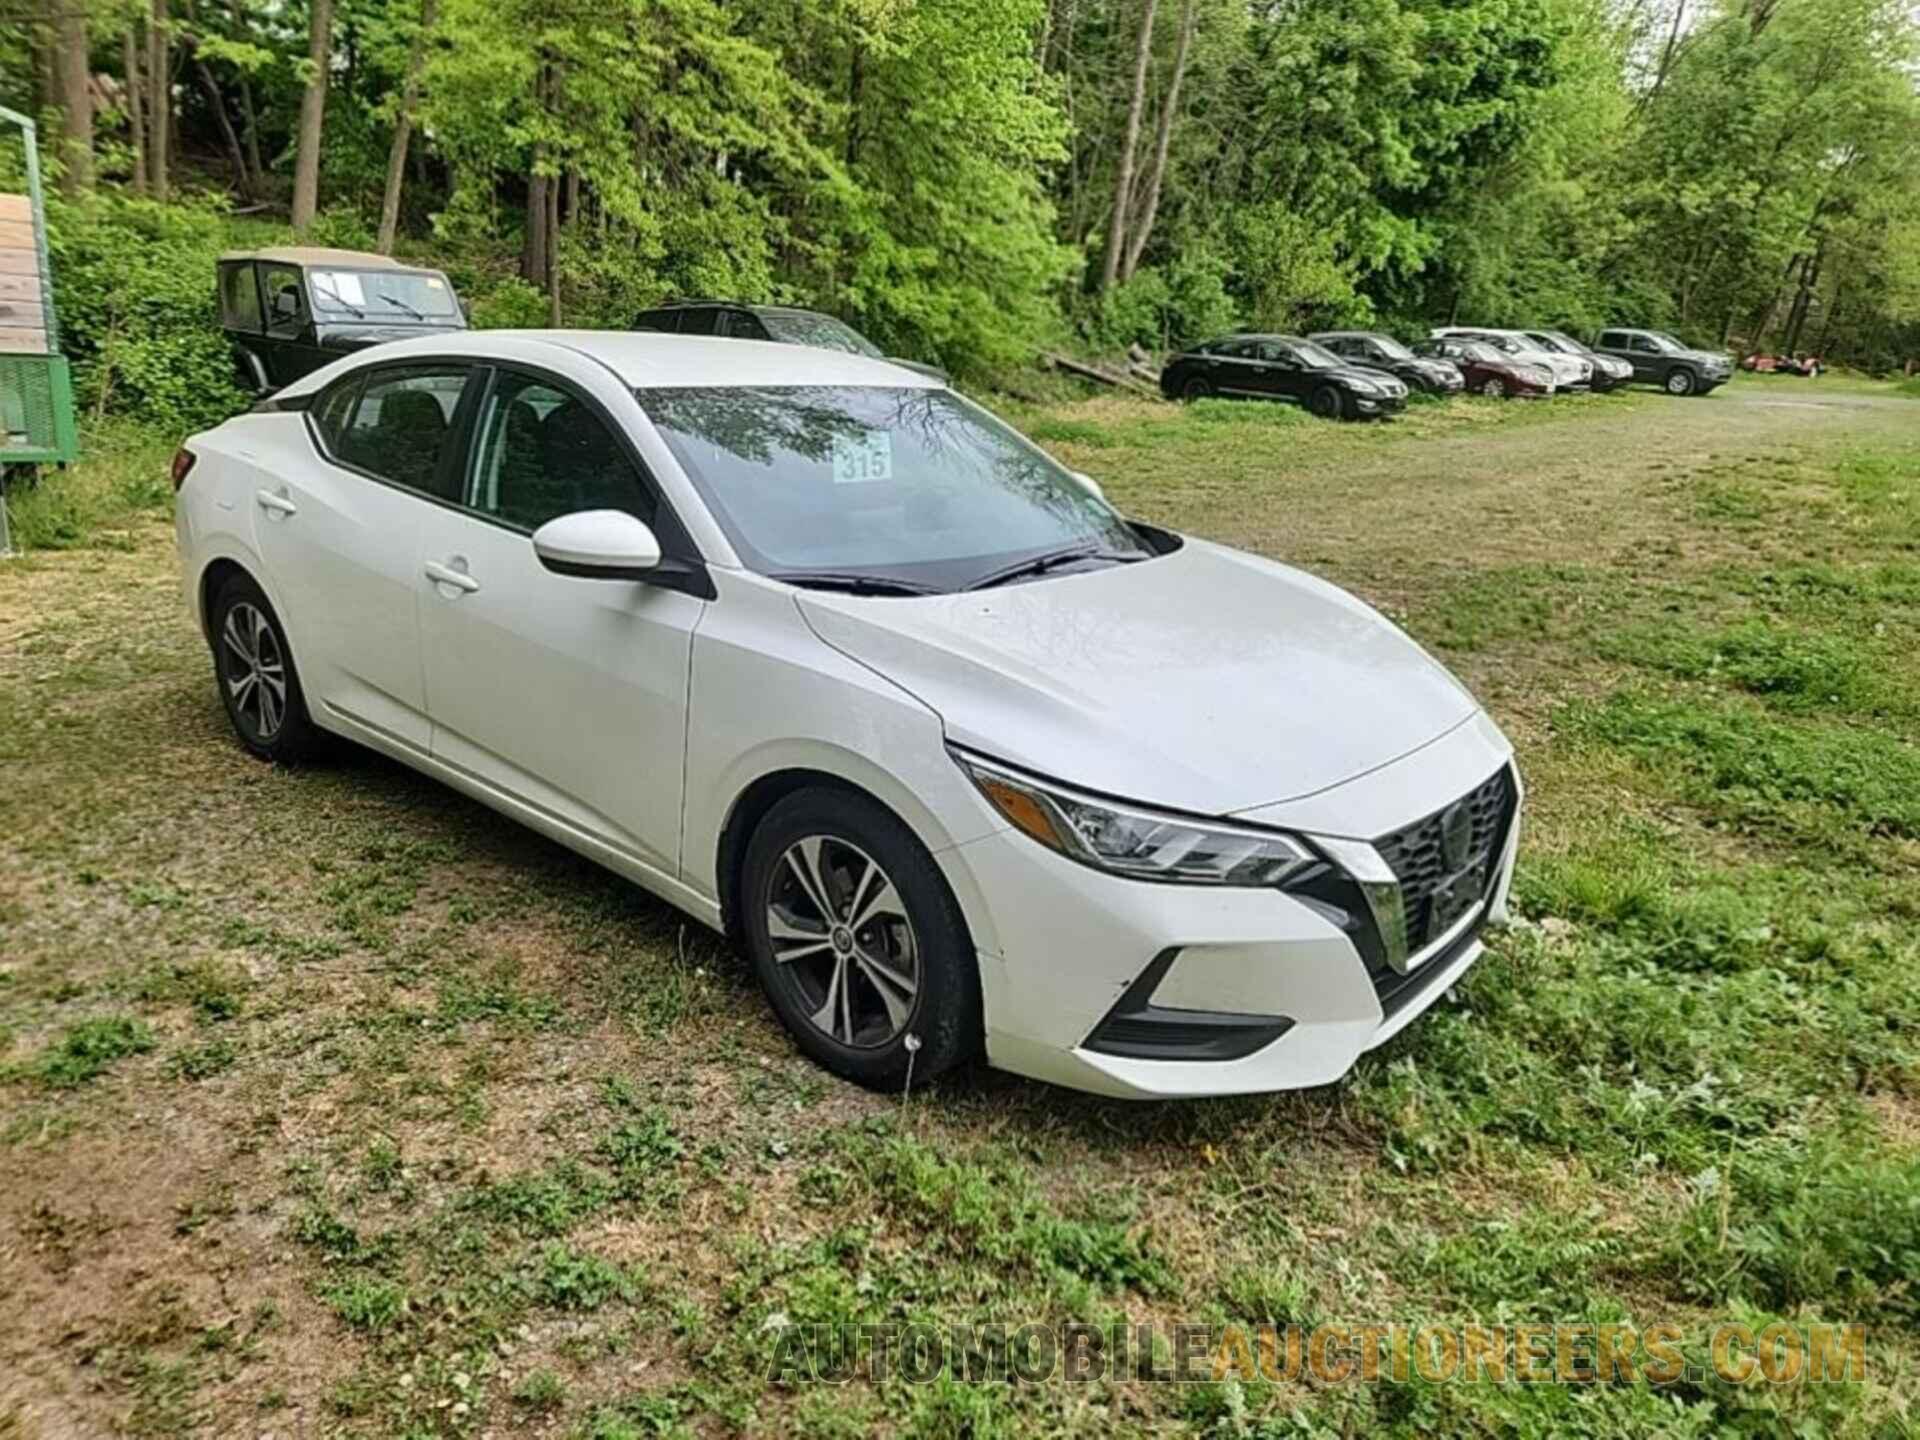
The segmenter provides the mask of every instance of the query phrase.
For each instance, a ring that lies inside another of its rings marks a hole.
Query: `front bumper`
[[[980,953],[988,1058],[1000,1068],[1084,1090],[1131,1098],[1222,1095],[1326,1084],[1344,1076],[1361,1054],[1391,1038],[1444,994],[1481,954],[1480,926],[1503,918],[1517,843],[1519,791],[1515,779],[1513,812],[1488,863],[1485,894],[1430,941],[1412,968],[1387,974],[1339,910],[1282,891],[1150,884],[1120,879],[1071,862],[1007,829],[942,853],[942,866],[964,868],[970,889],[989,909],[1000,950]],[[1351,844],[1441,811],[1511,762],[1511,748],[1482,714],[1413,754],[1316,796],[1247,813],[1241,817]]]
[[[1406,394],[1373,396],[1353,394],[1350,397],[1357,415],[1374,416],[1402,413],[1407,408]]]

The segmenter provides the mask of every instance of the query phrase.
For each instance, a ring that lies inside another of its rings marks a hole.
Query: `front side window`
[[[1135,559],[1148,553],[1117,513],[1043,452],[978,407],[944,390],[878,386],[782,386],[643,389],[637,397],[746,564],[762,573],[821,572],[885,579],[941,590],[957,589],[1029,557],[1072,548]]]
[[[325,318],[377,319],[389,323],[429,322],[444,323],[458,317],[459,312],[450,285],[438,274],[401,270],[316,269],[309,272],[308,278],[316,313]]]
[[[276,265],[263,267],[260,272],[261,288],[266,298],[267,322],[270,328],[298,327],[306,313],[301,274],[297,268]]]
[[[404,487],[448,499],[441,486],[442,460],[453,429],[453,420],[469,374],[465,367],[433,366],[371,371],[361,383],[356,400],[332,447],[340,461]],[[316,422],[326,434],[325,419],[316,416]]]
[[[586,510],[617,509],[653,524],[655,506],[639,472],[604,421],[579,398],[543,379],[501,370],[482,410],[477,453],[465,498],[467,507],[528,532],[559,516]]]

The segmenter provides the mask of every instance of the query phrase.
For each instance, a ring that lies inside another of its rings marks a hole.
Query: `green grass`
[[[1906,1433],[1920,1388],[1920,670],[1920,443],[1893,386],[1795,384],[1823,408],[1748,404],[1786,391],[1745,378],[1700,402],[1637,394],[1531,405],[1423,405],[1395,425],[1336,426],[1276,405],[1163,406],[1128,396],[1012,402],[1015,418],[1137,514],[1307,567],[1369,598],[1461,673],[1516,742],[1530,798],[1512,925],[1449,1002],[1322,1091],[1191,1104],[1122,1105],[985,1074],[896,1098],[854,1092],[796,1057],[724,947],[630,887],[394,765],[352,754],[294,772],[254,765],[226,740],[201,641],[182,620],[163,519],[166,446],[130,431],[90,435],[86,462],[25,497],[36,550],[0,573],[0,1149],[18,1244],[0,1247],[0,1286],[17,1299],[24,1394],[59,1394],[76,1433],[653,1436],[1398,1435],[1865,1437]],[[1695,1359],[1716,1321],[1867,1324],[1865,1385],[1309,1385],[1232,1377],[1200,1384],[767,1379],[794,1325],[1105,1323],[1121,1320],[1305,1323],[1675,1322]]]

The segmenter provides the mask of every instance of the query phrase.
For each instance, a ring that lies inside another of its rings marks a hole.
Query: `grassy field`
[[[1461,400],[1382,427],[1333,427],[1275,407],[1102,398],[1011,413],[1135,514],[1311,567],[1379,604],[1467,678],[1518,745],[1531,799],[1513,924],[1457,994],[1336,1087],[1293,1095],[1173,1106],[1102,1102],[991,1074],[892,1100],[838,1085],[793,1054],[737,961],[671,911],[489,812],[366,754],[291,773],[253,763],[232,742],[174,580],[162,441],[114,430],[79,470],[17,500],[17,530],[42,549],[0,568],[0,1435],[718,1435],[1735,1435],[1911,1435],[1920,1372],[1920,400],[1867,384],[1745,379],[1702,401],[1641,394],[1516,405]],[[1107,1321],[1674,1323],[1693,1358],[1717,1319],[1861,1322],[1869,1334],[1865,1385],[1281,1383],[802,1383],[764,1378],[787,1327],[816,1322]]]

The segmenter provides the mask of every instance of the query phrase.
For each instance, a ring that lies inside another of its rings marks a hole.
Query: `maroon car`
[[[1412,347],[1417,354],[1451,361],[1462,371],[1468,391],[1493,397],[1548,396],[1556,392],[1552,372],[1483,341],[1455,338],[1435,338],[1417,342]]]

